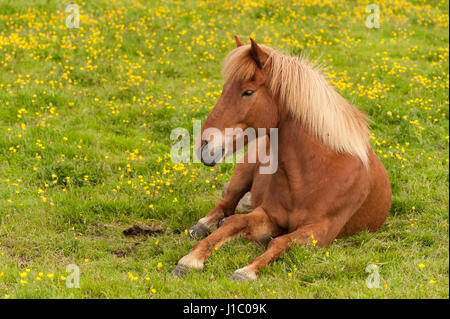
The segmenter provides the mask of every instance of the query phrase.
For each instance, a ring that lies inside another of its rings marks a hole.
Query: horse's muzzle
[[[201,157],[201,161],[204,165],[209,166],[214,166],[221,161],[224,156],[225,152],[225,149],[223,145],[221,146],[216,146],[212,145],[207,141],[203,141],[202,144],[200,151]]]

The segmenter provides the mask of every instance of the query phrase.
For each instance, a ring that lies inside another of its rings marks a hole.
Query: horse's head
[[[212,166],[222,161],[224,157],[237,151],[239,139],[245,146],[250,140],[251,133],[255,133],[255,137],[259,137],[262,132],[269,133],[270,128],[277,127],[279,115],[274,100],[269,91],[269,71],[266,65],[270,55],[270,48],[259,45],[251,38],[251,45],[244,45],[235,35],[237,47],[230,53],[225,61],[223,73],[225,82],[222,93],[217,103],[203,125],[200,136],[197,137],[196,144],[197,153],[205,165]]]

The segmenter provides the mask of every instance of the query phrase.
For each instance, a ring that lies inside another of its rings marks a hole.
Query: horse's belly
[[[377,156],[372,151],[371,166],[371,190],[363,204],[354,215],[353,215],[340,232],[337,237],[340,238],[350,236],[362,230],[375,231],[385,222],[391,206],[391,188],[387,172],[383,165]]]

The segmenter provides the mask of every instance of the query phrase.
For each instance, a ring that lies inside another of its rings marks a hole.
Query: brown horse
[[[260,174],[260,161],[253,163],[246,161],[237,165],[225,195],[214,208],[191,229],[191,235],[197,238],[204,236],[217,227],[222,219],[226,218],[219,228],[195,245],[191,252],[179,261],[174,271],[175,275],[184,275],[188,269],[201,269],[213,249],[234,238],[240,237],[255,241],[270,241],[266,251],[246,266],[235,271],[232,278],[242,280],[255,280],[260,269],[277,258],[294,244],[322,246],[332,243],[334,239],[349,236],[363,230],[376,231],[384,222],[391,206],[391,190],[387,172],[369,144],[367,116],[349,103],[330,86],[326,79],[306,58],[289,56],[257,43],[251,38],[251,45],[245,45],[236,37],[237,48],[231,51],[225,61],[223,73],[226,82],[221,97],[204,124],[202,131],[214,127],[224,132],[225,128],[265,128],[268,133],[270,128],[278,128],[278,168],[274,174]],[[250,190],[253,210],[247,214],[233,214],[240,200]],[[216,145],[220,139],[200,140],[201,151],[224,146]],[[271,137],[269,132],[266,136],[257,136],[269,149]],[[207,162],[203,163],[213,166],[216,162]]]

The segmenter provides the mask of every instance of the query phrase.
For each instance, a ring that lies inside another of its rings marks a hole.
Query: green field
[[[143,1],[107,0],[77,2],[81,15],[80,28],[67,28],[66,2],[46,0],[0,0],[0,297],[9,298],[449,298],[449,225],[448,220],[449,140],[449,31],[448,1],[384,1],[379,3],[381,14],[380,29],[365,27],[367,1],[334,1],[320,0],[286,1]],[[262,253],[264,248],[240,239],[226,244],[207,261],[203,271],[193,271],[181,280],[170,275],[178,260],[188,252],[196,242],[185,233],[216,204],[223,186],[231,177],[234,165],[226,164],[211,168],[195,163],[175,164],[170,159],[171,142],[170,131],[179,126],[192,131],[192,120],[205,120],[222,90],[221,66],[224,56],[235,47],[233,34],[238,34],[245,43],[250,35],[261,43],[291,54],[306,54],[324,65],[324,71],[341,94],[371,116],[371,143],[389,172],[393,193],[392,209],[384,226],[375,233],[361,233],[323,248],[297,247],[263,270],[257,281],[238,283],[230,280],[231,274]],[[125,236],[121,231],[139,222],[163,227],[166,232],[153,236]],[[68,264],[76,264],[80,270],[80,288],[66,288]],[[380,282],[379,288],[368,289],[366,266],[377,263]]]

